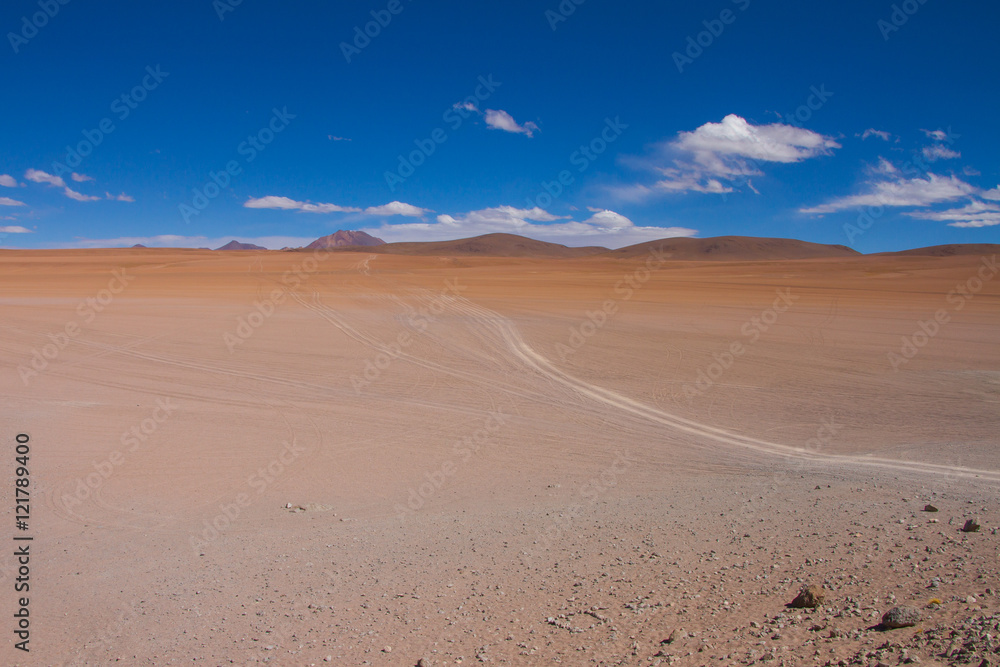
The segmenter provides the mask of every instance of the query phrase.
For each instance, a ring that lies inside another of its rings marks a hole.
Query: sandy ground
[[[4,531],[0,575],[4,665],[126,664],[443,665],[490,663],[520,665],[794,665],[999,664],[1000,282],[987,257],[870,257],[774,262],[672,262],[661,258],[544,260],[289,253],[122,250],[118,251],[0,251],[0,359],[3,365]],[[14,528],[15,435],[30,437],[30,518],[27,532]],[[918,606],[924,619],[915,627],[886,631],[876,627],[884,611],[897,604]],[[14,593],[17,571],[13,537],[30,535],[30,593]],[[18,597],[30,597],[30,654],[14,649]],[[817,610],[785,608],[803,584],[823,585],[827,602]],[[969,517],[983,525],[977,533],[959,530]]]

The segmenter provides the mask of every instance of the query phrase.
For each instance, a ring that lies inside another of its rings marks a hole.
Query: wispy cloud
[[[24,202],[23,202],[6,197],[0,197],[0,206],[25,206]]]
[[[101,199],[101,197],[86,195],[73,190],[67,186],[64,190],[64,194],[68,197],[77,201],[86,202],[93,201],[97,201]]]
[[[939,129],[935,130],[931,130],[921,129],[920,131],[925,134],[928,138],[934,139],[936,141],[945,141],[949,138],[949,134],[945,130]]]
[[[965,206],[941,211],[924,211],[910,212],[905,215],[920,219],[949,222],[949,226],[964,228],[975,228],[1000,225],[1000,205],[977,201],[973,201]]]
[[[294,210],[312,213],[356,213],[371,216],[397,216],[420,217],[432,211],[421,208],[410,204],[394,201],[384,205],[370,207],[363,209],[355,207],[346,207],[328,203],[314,203],[298,201],[282,196],[267,196],[259,198],[250,198],[243,206],[247,208]]]
[[[719,123],[708,122],[692,131],[680,132],[675,138],[658,146],[659,158],[640,162],[641,166],[658,173],[662,179],[649,186],[628,186],[616,190],[620,196],[633,199],[664,192],[680,193],[693,192],[720,194],[731,192],[736,182],[749,184],[748,177],[762,175],[761,165],[765,163],[795,163],[829,154],[840,145],[834,139],[806,129],[784,124],[753,125],[738,115],[729,114]]]
[[[889,132],[877,130],[870,128],[864,131],[860,136],[863,141],[871,137],[875,137],[884,141],[889,141],[892,139],[892,135]]]
[[[925,207],[933,204],[950,201],[970,196],[977,191],[975,187],[954,176],[942,176],[929,172],[925,178],[905,178],[889,163],[883,160],[877,170],[880,175],[868,184],[868,192],[860,194],[836,198],[824,204],[800,209],[800,212],[810,214],[824,214],[842,210],[871,206],[910,207]]]
[[[334,135],[327,135],[327,136],[329,140],[338,142],[343,141],[352,141],[352,139],[338,136]]]
[[[99,201],[101,197],[94,196],[83,194],[74,190],[68,186],[62,177],[49,174],[45,171],[33,169],[28,169],[25,174],[25,178],[30,181],[37,183],[47,184],[54,187],[62,188],[64,195],[71,199],[82,202]],[[89,177],[74,173],[73,172],[72,177],[74,181],[79,182],[90,180],[94,180]]]
[[[524,134],[530,137],[540,128],[534,123],[529,121],[522,125],[518,124],[512,116],[507,111],[499,110],[487,109],[485,116],[485,121],[488,127],[512,133]]]
[[[961,153],[953,150],[941,144],[936,144],[924,147],[922,150],[922,154],[925,159],[932,162],[941,159],[953,159],[961,157]]]
[[[13,233],[18,234],[29,233],[33,233],[33,231],[21,226],[0,226],[0,233]]]
[[[81,182],[94,181],[95,179],[90,176],[73,172],[71,175],[72,180],[76,182]]]
[[[4,174],[0,175],[0,186],[9,187],[18,187],[18,182],[12,176]]]

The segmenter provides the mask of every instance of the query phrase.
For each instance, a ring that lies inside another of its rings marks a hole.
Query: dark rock
[[[939,512],[938,508],[933,505],[929,504],[928,504],[924,506],[923,511],[928,512]]]
[[[825,593],[821,586],[813,584],[803,587],[789,606],[796,608],[815,608],[821,606],[825,600]]]
[[[968,519],[965,523],[961,530],[966,533],[977,532],[980,530],[980,525],[973,519]]]
[[[921,619],[920,611],[916,608],[911,606],[898,606],[891,609],[882,616],[882,626],[891,629],[910,627],[916,625]]]

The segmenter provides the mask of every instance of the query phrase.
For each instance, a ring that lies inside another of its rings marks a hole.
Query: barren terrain
[[[651,250],[646,256],[533,257],[413,256],[359,252],[196,251],[192,250],[0,251],[0,345],[6,465],[1,489],[8,545],[14,533],[14,435],[28,434],[31,447],[31,653],[14,650],[14,549],[0,555],[3,665],[120,664],[446,665],[486,663],[520,665],[897,665],[917,657],[923,665],[998,664],[1000,548],[1000,280],[991,256],[851,256],[785,261],[680,261]],[[915,628],[875,628],[889,607],[918,606],[923,618]],[[827,602],[818,609],[786,609],[803,584],[823,585]],[[978,533],[959,530],[970,517],[982,524]]]

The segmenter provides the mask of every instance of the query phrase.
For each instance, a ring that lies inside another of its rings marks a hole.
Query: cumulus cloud
[[[806,129],[784,124],[753,125],[738,115],[729,114],[719,123],[708,122],[692,131],[679,132],[676,138],[660,145],[660,153],[671,161],[669,165],[653,164],[647,166],[660,174],[661,179],[651,186],[630,186],[619,190],[620,194],[633,198],[658,192],[726,194],[733,191],[732,184],[736,182],[747,183],[750,176],[762,175],[761,166],[765,163],[795,163],[829,154],[841,145],[831,138]]]
[[[0,186],[9,187],[18,187],[18,181],[9,175],[3,174],[0,177]]]
[[[76,182],[84,182],[96,180],[93,177],[86,175],[73,172],[71,175],[72,180]]]
[[[961,157],[960,153],[940,144],[934,144],[936,145],[927,146],[922,149],[922,153],[925,159],[932,162],[941,159],[952,159]]]
[[[912,218],[948,222],[950,226],[965,228],[974,228],[992,226],[1000,224],[1000,205],[977,201],[973,201],[962,207],[939,211],[920,211],[906,213]]]
[[[346,207],[328,203],[313,203],[297,201],[287,197],[277,196],[267,196],[259,198],[250,198],[243,206],[247,208],[295,210],[312,213],[358,213],[370,216],[397,216],[420,217],[431,211],[399,201],[394,201],[384,205],[370,207],[363,209],[355,207]]]
[[[860,136],[863,141],[871,137],[875,137],[880,139],[884,141],[890,141],[892,136],[889,132],[877,130],[870,128],[864,131]]]
[[[837,198],[818,206],[803,208],[799,212],[810,214],[824,214],[842,210],[868,206],[915,207],[925,207],[933,204],[955,200],[972,195],[978,189],[952,175],[947,177],[929,173],[923,178],[903,178],[894,167],[890,170],[883,166],[880,172],[889,178],[869,183],[869,191],[865,193]],[[883,161],[884,165],[892,166],[887,162]]]
[[[492,129],[502,130],[506,132],[524,134],[531,138],[534,132],[539,129],[537,125],[529,121],[520,126],[508,112],[500,110],[487,109],[485,116],[485,123]]]
[[[23,202],[6,197],[0,197],[0,206],[26,206]]]
[[[990,190],[982,191],[980,194],[981,197],[988,200],[996,201],[1000,201],[1000,184],[998,186]]]
[[[0,226],[0,233],[33,233],[32,231],[24,227],[20,226]]]
[[[449,240],[493,233],[507,233],[574,246],[587,245],[600,245],[615,248],[651,240],[676,236],[694,236],[697,230],[678,227],[638,226],[622,214],[606,209],[592,209],[590,218],[576,222],[568,216],[558,216],[538,207],[522,209],[511,206],[498,206],[455,215],[440,214],[434,222],[421,222],[389,224],[363,230],[388,241],[426,241]]]

